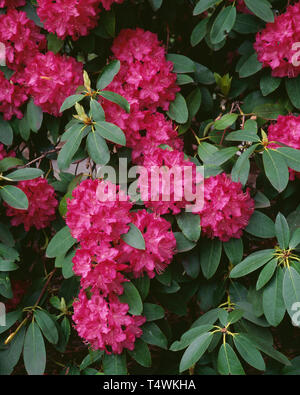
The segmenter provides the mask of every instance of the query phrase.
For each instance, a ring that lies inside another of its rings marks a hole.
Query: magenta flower
[[[88,298],[84,290],[81,290],[78,298],[73,305],[74,309],[73,320],[75,323],[75,328],[80,336],[86,341],[90,343],[93,349],[105,350],[107,354],[114,353],[121,354],[124,348],[133,351],[136,338],[139,338],[142,334],[140,327],[145,322],[145,318],[141,316],[132,316],[128,314],[129,307],[128,304],[121,303],[116,295],[112,294],[106,299],[98,293],[92,293]]]
[[[22,74],[18,76],[18,82],[26,87],[28,94],[32,96],[36,105],[41,107],[43,111],[55,116],[59,116],[63,115],[59,111],[62,104],[67,97],[75,93],[78,86],[83,85],[82,68],[82,64],[76,61],[74,58],[52,53],[53,52],[48,52],[45,54],[38,54],[28,62],[27,66]]]
[[[28,96],[27,95],[24,87],[20,86],[5,78],[4,73],[0,70],[0,113],[2,113],[5,120],[10,120],[14,115],[20,119],[24,116],[20,108],[27,100]]]
[[[241,238],[242,232],[247,226],[254,210],[254,201],[250,196],[249,190],[243,192],[241,183],[233,182],[229,176],[223,173],[216,176],[205,179],[204,186],[204,205],[200,212],[201,225],[202,233],[211,238],[216,237],[225,242],[233,238]]]
[[[119,247],[120,253],[119,262],[128,264],[126,271],[133,273],[134,277],[140,277],[145,273],[151,278],[155,277],[155,273],[161,274],[170,263],[175,253],[176,244],[176,240],[171,228],[171,224],[166,220],[152,213],[148,213],[145,209],[132,213],[132,221],[139,229],[142,233],[145,241],[146,249],[142,250],[136,249],[121,241]]]
[[[271,124],[268,129],[268,138],[270,142],[275,141],[282,144],[298,150],[300,149],[300,118],[293,115],[289,115],[285,116],[279,115],[276,122]],[[290,179],[293,180],[295,179],[295,174],[298,178],[300,174],[291,169],[289,169],[290,175]],[[280,144],[272,143],[269,147],[276,148],[281,146]]]
[[[300,3],[298,2],[293,6],[289,6],[286,11],[286,12],[276,17],[274,23],[268,23],[263,31],[258,33],[256,37],[256,42],[254,43],[254,47],[257,52],[259,61],[263,63],[263,67],[271,67],[272,71],[272,76],[277,77],[283,77],[287,76],[290,78],[297,77],[300,73],[299,56],[297,56],[297,50],[299,54],[299,46],[294,46],[300,43]]]
[[[6,215],[12,217],[11,222],[12,226],[24,225],[25,231],[29,231],[32,226],[39,230],[47,227],[55,220],[56,216],[55,212],[58,205],[58,202],[55,196],[55,192],[53,187],[49,185],[47,180],[42,178],[37,178],[33,180],[20,181],[17,186],[25,193],[28,199],[29,206],[27,210],[20,210],[7,206]]]

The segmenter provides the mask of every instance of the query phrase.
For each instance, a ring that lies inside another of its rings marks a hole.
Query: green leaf
[[[104,138],[114,143],[124,146],[126,145],[126,138],[124,132],[117,126],[111,123],[107,122],[100,122],[98,121],[95,125],[95,129],[97,133],[98,133]]]
[[[60,112],[62,112],[72,107],[77,103],[84,99],[85,96],[81,94],[75,94],[70,96],[65,99],[60,109]]]
[[[52,317],[46,312],[42,310],[35,310],[34,315],[35,319],[41,330],[44,335],[50,343],[55,344],[57,343],[59,338],[57,329],[54,321]]]
[[[89,354],[83,359],[80,365],[80,370],[84,370],[85,369],[89,366],[99,361],[102,357],[104,353],[103,351],[97,350],[89,350]]]
[[[145,367],[151,367],[152,362],[151,359],[151,354],[147,345],[147,344],[140,339],[136,339],[134,346],[134,350],[130,351],[129,349],[128,351],[129,355],[137,362],[142,366]]]
[[[250,170],[250,163],[249,158],[256,148],[258,144],[254,144],[248,149],[243,152],[238,158],[232,169],[231,176],[233,181],[236,182],[241,182],[243,186],[244,185],[245,185],[248,179]]]
[[[254,343],[257,348],[264,353],[277,361],[286,365],[290,365],[290,363],[288,359],[284,355],[273,348],[271,344],[267,342],[262,338],[255,335],[251,333],[251,335],[249,332],[248,336],[250,340]]]
[[[198,15],[202,13],[211,7],[217,4],[220,0],[199,0],[195,7],[193,11],[193,15],[195,16]]]
[[[65,131],[62,135],[61,137],[61,141],[66,141],[72,138],[74,133],[75,133],[80,130],[83,130],[83,124],[77,120],[73,119],[66,125]]]
[[[269,281],[272,277],[277,267],[277,258],[274,258],[268,263],[266,265],[262,270],[258,278],[256,285],[256,290],[258,290],[265,286]]]
[[[271,206],[270,200],[261,192],[259,191],[258,190],[255,196],[254,195],[255,205],[255,209],[262,208],[266,208]]]
[[[245,34],[256,33],[260,30],[261,30],[263,26],[260,20],[257,19],[254,15],[244,14],[238,13],[236,19],[235,26],[234,24],[233,30],[241,34]]]
[[[300,76],[299,76],[295,78],[286,78],[285,81],[285,85],[288,96],[295,108],[300,109]]]
[[[28,200],[26,195],[20,188],[10,185],[6,185],[0,189],[0,195],[5,202],[10,206],[17,209],[23,210],[27,210],[28,208]]]
[[[17,158],[11,157],[7,157],[1,160],[0,161],[0,172],[3,172],[15,167],[19,165],[23,165],[24,163],[23,161]]]
[[[61,322],[60,331],[60,336],[58,344],[57,343],[56,347],[60,352],[64,353],[70,337],[71,329],[69,320],[66,315]]]
[[[240,78],[245,78],[250,76],[256,73],[262,69],[262,63],[259,62],[257,58],[257,54],[256,52],[252,54],[251,54],[245,62],[244,62],[239,70],[239,74]]]
[[[228,343],[223,343],[219,351],[217,364],[218,366],[218,370],[221,375],[244,375],[245,373],[241,364],[236,354],[232,348]]]
[[[239,321],[244,315],[244,311],[239,309],[236,309],[234,310],[228,314],[228,322],[231,324],[233,324]]]
[[[285,307],[284,303],[282,289],[283,291],[283,272],[281,268],[278,268],[272,280],[268,283],[264,289],[263,294],[263,310],[266,318],[270,325],[275,326],[275,327],[279,325],[283,318],[285,313]]]
[[[82,128],[77,128],[79,129],[74,130],[72,136],[68,140],[63,146],[59,153],[57,160],[57,163],[60,170],[64,170],[68,168],[69,167],[76,152],[77,152],[83,138],[83,132]]]
[[[226,254],[230,262],[234,265],[235,265],[241,262],[243,255],[243,243],[242,238],[238,239],[233,238],[228,241],[229,242],[224,242],[223,245]]]
[[[12,291],[11,284],[9,276],[6,272],[0,272],[0,295],[4,296],[5,298],[9,299],[13,298],[13,293]]]
[[[87,137],[87,150],[92,160],[97,164],[105,165],[109,162],[110,158],[110,153],[109,149],[105,140],[100,134],[97,130],[90,132]]]
[[[265,369],[265,363],[261,355],[261,353],[257,350],[255,346],[248,337],[248,336],[242,333],[240,333],[233,337],[234,344],[237,350],[244,360],[250,365],[259,370],[264,371]]]
[[[64,44],[64,40],[62,40],[59,38],[58,38],[56,34],[49,33],[47,36],[48,47],[48,51],[50,51],[56,54],[61,50]]]
[[[154,304],[150,303],[146,303],[144,304],[143,315],[146,317],[147,321],[148,322],[158,320],[164,318],[165,313],[163,308],[161,306]]]
[[[258,136],[255,132],[250,132],[245,130],[241,130],[241,131],[232,132],[224,139],[227,141],[245,141],[256,142],[260,142],[260,138]]]
[[[25,327],[23,326],[13,339],[10,344],[8,348],[0,352],[0,376],[7,375],[12,375],[14,368],[18,362],[23,349],[25,333]]]
[[[75,251],[73,250],[63,258],[62,263],[62,273],[64,278],[67,279],[68,279],[74,276],[73,267],[73,261],[72,263],[73,258],[75,255]]]
[[[143,310],[143,305],[142,300],[138,291],[132,282],[124,282],[123,285],[124,291],[122,295],[119,298],[122,303],[127,303],[129,306],[129,313],[135,315],[141,315],[141,314]]]
[[[106,66],[104,68],[99,77],[97,81],[97,85],[96,86],[97,90],[101,90],[105,88],[112,82],[114,78],[118,73],[120,69],[120,61],[118,60],[113,60]]]
[[[276,218],[275,225],[275,233],[280,246],[283,249],[287,249],[289,244],[290,237],[290,233],[289,226],[285,217],[280,213],[278,213]]]
[[[274,22],[274,16],[271,7],[272,7],[268,0],[245,0],[245,4],[249,10],[253,12],[258,17],[266,22]]]
[[[228,6],[228,7],[222,9],[221,11],[216,18],[212,26],[210,33],[210,39],[212,44],[217,44],[221,42],[225,39],[227,34],[231,31],[235,23],[236,19],[236,8],[232,6]]]
[[[177,84],[181,86],[181,85],[185,85],[189,84],[194,83],[194,81],[192,77],[188,75],[184,74],[177,74]]]
[[[197,253],[191,253],[193,254],[189,254],[187,257],[183,258],[182,263],[184,267],[186,274],[192,278],[195,279],[198,277],[200,270],[200,264],[199,260],[198,255]]]
[[[173,72],[178,73],[186,73],[195,72],[195,64],[192,60],[187,57],[183,55],[177,54],[167,54],[167,60],[172,62],[174,66],[173,68]]]
[[[126,99],[122,96],[114,92],[113,92],[106,90],[104,91],[99,92],[99,95],[108,100],[118,105],[122,108],[128,113],[130,113],[130,105]]]
[[[237,152],[238,148],[236,147],[227,147],[229,148],[224,148],[213,154],[207,158],[206,157],[205,164],[212,164],[216,166],[220,166],[226,162],[234,156]]]
[[[266,120],[275,120],[277,119],[279,115],[286,115],[287,112],[284,106],[280,103],[274,103],[276,104],[270,103],[265,103],[254,107],[254,108],[252,112],[258,117],[262,118]]]
[[[179,232],[174,232],[174,235],[176,239],[176,249],[178,253],[186,252],[192,250],[196,245],[196,243],[191,241],[185,237],[183,233]]]
[[[286,187],[289,181],[289,174],[288,167],[285,161],[282,157],[277,151],[268,149],[263,152],[263,162],[266,175],[272,185],[277,191],[282,192]]]
[[[129,223],[130,229],[127,233],[122,235],[121,237],[125,243],[129,245],[134,248],[141,250],[145,250],[146,248],[145,241],[142,233],[135,225],[131,223],[130,225]]]
[[[76,240],[71,236],[69,228],[66,226],[61,229],[61,230],[57,232],[55,236],[53,237],[48,245],[46,252],[46,256],[49,258],[54,258],[58,256],[64,255],[76,242]]]
[[[7,260],[1,260],[0,258],[0,272],[7,272],[16,270],[20,267],[18,265],[11,261]]]
[[[232,113],[228,113],[221,117],[219,120],[215,121],[214,126],[216,130],[223,130],[231,126],[237,120],[238,116],[237,114]]]
[[[179,93],[177,93],[174,101],[170,103],[169,111],[167,113],[170,118],[180,124],[184,124],[188,121],[188,117],[189,115],[187,105],[184,97]]]
[[[145,300],[149,293],[150,285],[150,280],[148,276],[144,276],[133,280],[133,282],[136,287],[137,288],[142,299],[143,300]]]
[[[3,119],[0,115],[0,142],[4,144],[5,145],[11,145],[13,141],[13,130],[8,121],[3,120]]]
[[[282,374],[285,375],[299,375],[300,367],[300,358],[299,356],[294,358],[291,361],[291,366],[289,367],[284,367],[282,370]]]
[[[167,349],[167,340],[164,334],[161,330],[155,323],[151,322],[147,323],[142,326],[143,334],[141,338],[142,340],[148,344],[155,345],[161,348],[166,349]]]
[[[206,279],[210,279],[215,274],[220,263],[222,250],[222,244],[220,240],[216,239],[211,240],[206,238],[201,245],[200,250],[200,263],[203,274]]]
[[[227,311],[223,309],[222,308],[219,312],[218,316],[219,322],[220,320],[221,325],[225,327],[228,323],[228,315],[229,315],[228,311]]]
[[[192,213],[187,212],[183,212],[176,217],[179,228],[180,228],[184,235],[186,237],[190,240],[196,242],[200,237],[201,232],[200,221],[200,216]]]
[[[210,331],[213,327],[213,325],[209,324],[205,325],[200,325],[190,329],[182,335],[179,341],[176,341],[171,345],[170,350],[173,351],[178,351],[182,350],[186,348],[197,338],[201,335]]]
[[[207,27],[209,19],[210,18],[206,18],[202,20],[194,27],[194,28],[192,32],[190,40],[192,48],[193,47],[194,47],[200,43],[203,39],[205,36],[207,32]]]
[[[154,12],[155,12],[162,6],[163,0],[149,0],[149,2]]]
[[[300,243],[300,228],[296,229],[292,235],[292,236],[289,243],[289,248],[293,249],[297,247]]]
[[[214,154],[220,150],[215,146],[211,144],[205,142],[201,142],[198,147],[198,155],[202,162],[206,162],[207,159],[213,156],[213,154]]]
[[[200,335],[191,343],[184,353],[180,362],[180,364],[179,369],[180,373],[188,369],[196,363],[203,355],[209,346],[212,340],[213,336],[213,334],[208,332]]]
[[[264,214],[259,211],[255,210],[251,218],[248,225],[245,230],[252,235],[262,238],[271,238],[275,237],[275,226],[272,220]]]
[[[26,117],[28,124],[30,128],[33,132],[38,132],[41,126],[43,119],[43,112],[41,108],[41,107],[35,105],[33,99],[30,99],[30,100],[27,105]]]
[[[46,365],[46,353],[45,346],[42,334],[37,324],[33,321],[29,326],[26,333],[25,337],[24,346],[24,353],[23,353],[25,368],[29,375],[43,375]]]
[[[257,251],[251,254],[247,257],[240,263],[233,268],[230,273],[230,278],[237,278],[242,277],[256,270],[268,262],[273,258],[274,254],[274,250],[273,249],[269,249],[267,250]]]
[[[282,290],[284,302],[289,315],[292,319],[296,311],[292,308],[296,304],[300,305],[300,274],[292,267],[288,267],[285,271],[283,281],[283,290]]]
[[[105,114],[103,109],[100,103],[97,101],[93,99],[91,99],[90,102],[90,108],[91,116],[94,121],[101,121],[99,122],[105,121]]]
[[[26,168],[22,169],[19,169],[13,172],[6,175],[6,176],[14,181],[31,180],[39,177],[43,175],[43,171],[41,169],[33,168]]]
[[[278,153],[285,159],[288,166],[293,169],[300,172],[300,150],[287,147],[280,147],[277,149],[277,153]]]
[[[264,96],[266,96],[273,92],[279,87],[281,82],[281,78],[276,78],[271,76],[271,74],[267,73],[261,77],[260,84],[260,88],[263,95]]]
[[[107,375],[126,375],[127,373],[126,360],[126,354],[124,353],[120,355],[116,354],[111,354],[109,355],[105,353],[104,356],[103,360],[103,364],[104,374]]]

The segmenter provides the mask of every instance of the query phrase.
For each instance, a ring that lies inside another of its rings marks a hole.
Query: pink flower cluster
[[[204,180],[204,207],[198,212],[201,219],[201,228],[203,233],[211,238],[217,237],[221,240],[225,242],[233,238],[240,238],[242,235],[242,231],[248,224],[249,220],[253,213],[254,209],[254,201],[250,196],[249,189],[244,194],[241,184],[232,181],[230,177],[224,173],[218,175]]]
[[[145,170],[141,175],[139,179],[139,186],[142,199],[146,207],[151,208],[155,213],[160,215],[170,213],[177,214],[195,199],[196,187],[196,183],[201,183],[201,179],[196,180],[196,168],[195,164],[186,159],[183,151],[174,150],[168,148],[164,149],[159,147],[150,149],[144,159],[143,164]]]
[[[68,36],[72,36],[72,40],[77,40],[79,37],[88,35],[90,30],[91,30],[97,26],[100,10],[99,6],[101,3],[106,10],[111,8],[112,3],[121,3],[125,0],[76,0],[78,1],[70,0],[37,0],[37,14],[43,23],[46,30],[52,33],[56,33],[59,38],[64,39]]]
[[[134,248],[122,241],[120,242],[119,251],[120,251],[119,262],[124,264],[128,263],[129,265],[126,270],[133,273],[134,277],[138,278],[145,273],[151,278],[155,278],[155,272],[161,274],[172,260],[176,246],[176,241],[174,235],[171,230],[171,224],[163,218],[147,212],[146,210],[140,210],[140,211],[132,213],[132,223],[142,232],[146,246],[146,250],[138,250]]]
[[[87,179],[75,188],[72,194],[73,198],[69,200],[66,221],[71,231],[72,236],[78,240],[80,244],[73,259],[73,269],[75,274],[81,277],[81,291],[78,299],[74,304],[74,313],[73,318],[76,329],[81,337],[91,344],[94,349],[101,349],[107,352],[121,353],[125,347],[133,351],[135,339],[142,335],[141,325],[145,322],[145,318],[141,316],[132,316],[128,314],[129,306],[119,301],[118,296],[124,292],[123,283],[129,280],[123,274],[131,273],[137,278],[145,273],[152,278],[156,272],[161,272],[170,262],[175,251],[176,241],[169,222],[144,210],[131,213],[132,204],[127,196],[120,189],[109,182]],[[130,223],[135,224],[143,234],[145,242],[145,250],[134,249],[122,240],[121,235],[128,232]]]
[[[157,113],[158,107],[168,111],[170,102],[174,100],[176,93],[180,90],[176,83],[177,75],[172,72],[173,66],[172,62],[166,60],[165,55],[165,50],[154,33],[137,28],[136,30],[128,29],[123,29],[114,41],[112,48],[113,57],[121,62],[121,67],[119,72],[112,82],[106,89],[117,93],[125,97],[132,107],[129,115],[114,103],[102,99],[105,112],[108,121],[114,122],[125,131],[128,146],[135,149],[136,145],[160,143],[164,139],[167,144],[166,138],[172,142],[176,137],[176,133],[171,123],[165,119],[162,115]],[[139,153],[133,155],[138,158]]]
[[[50,185],[46,179],[40,177],[32,180],[20,181],[17,186],[25,193],[28,199],[29,205],[28,210],[20,210],[7,206],[6,215],[12,217],[11,222],[12,226],[24,225],[25,231],[29,231],[32,226],[39,230],[48,227],[52,221],[54,221],[56,217],[55,213],[58,202],[55,196],[54,188]]]
[[[0,8],[4,8],[5,7],[10,8],[14,8],[24,6],[26,4],[26,0],[0,0]]]
[[[15,71],[10,80],[6,80],[3,73],[0,71],[0,111],[3,112],[4,119],[10,120],[14,114],[20,119],[23,115],[20,107],[27,101],[28,96],[32,96],[36,105],[40,106],[44,112],[47,112],[55,116],[60,116],[59,110],[66,97],[75,93],[78,86],[83,84],[82,71],[82,64],[78,62],[73,58],[49,52],[45,54],[40,52],[46,48],[46,37],[40,33],[40,28],[27,18],[26,13],[15,9],[9,9],[5,14],[0,14],[0,42],[5,45],[5,54],[7,66]]]
[[[275,141],[282,144],[298,150],[300,149],[300,118],[293,115],[289,115],[285,116],[279,115],[277,119],[276,123],[271,124],[268,129],[268,138],[270,142]],[[300,179],[300,174],[289,168],[290,174],[290,179],[293,180],[295,179],[295,175]],[[273,143],[269,145],[273,148],[277,148],[281,146],[280,144]]]
[[[134,341],[142,335],[142,329],[139,327],[145,322],[145,318],[141,316],[132,316],[128,314],[129,307],[128,304],[121,303],[116,295],[110,294],[108,298],[103,297],[100,293],[95,293],[88,297],[83,289],[79,293],[78,299],[73,304],[74,310],[73,319],[76,325],[76,329],[79,335],[89,343],[90,343],[93,349],[99,349],[104,350],[109,353],[121,354],[124,348],[134,350]]]
[[[82,72],[82,64],[77,62],[74,58],[52,53],[50,51],[45,54],[38,53],[27,65],[23,73],[19,76],[18,80],[26,89],[29,95],[33,97],[35,104],[41,107],[43,111],[56,116],[62,115],[59,111],[62,104],[64,102],[65,98],[75,93],[77,87],[83,83]]]
[[[300,4],[299,2],[294,5],[287,8],[286,12],[276,17],[274,23],[268,23],[263,31],[258,33],[256,37],[256,42],[254,43],[254,47],[257,52],[259,61],[263,63],[263,67],[271,67],[273,77],[283,77],[287,76],[291,78],[298,76],[300,73],[300,66],[297,64],[299,60],[297,56],[297,50],[299,53],[299,47],[295,48],[294,45],[300,42]]]
[[[28,19],[26,13],[22,11],[18,11],[15,9],[10,9],[4,14],[0,15],[0,42],[5,45],[6,55],[6,65],[13,70],[22,71],[26,65],[38,52],[46,47],[46,37],[40,33],[40,28],[32,21]]]
[[[15,84],[11,81],[6,79],[3,72],[0,70],[0,110],[3,114],[3,118],[6,120],[10,120],[14,115],[20,119],[24,116],[20,108],[27,100],[28,98],[26,91],[24,87],[17,84]]]

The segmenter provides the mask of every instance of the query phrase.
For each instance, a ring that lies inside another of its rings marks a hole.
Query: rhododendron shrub
[[[300,239],[300,98],[299,94],[300,42],[300,0],[275,0],[0,0],[0,375],[97,375],[99,381],[110,375],[188,375],[187,383],[196,382],[198,375],[266,375],[299,373]]]

